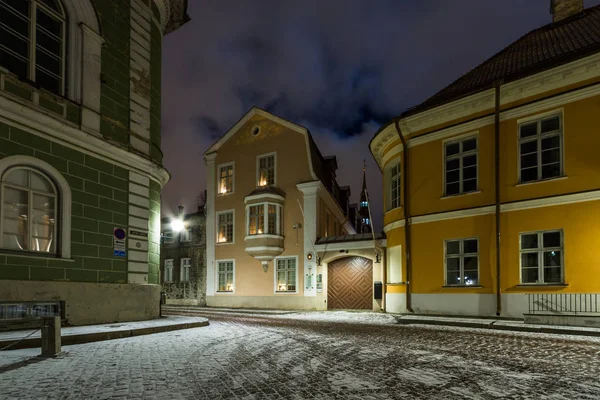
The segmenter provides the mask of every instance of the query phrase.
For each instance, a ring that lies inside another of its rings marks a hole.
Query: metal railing
[[[548,313],[570,315],[585,314],[600,314],[600,294],[560,293],[528,293],[529,314],[546,314]]]

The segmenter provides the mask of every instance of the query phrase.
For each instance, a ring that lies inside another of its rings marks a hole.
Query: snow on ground
[[[313,312],[302,312],[273,316],[270,317],[282,319],[324,322],[362,324],[396,324],[397,322],[396,318],[390,314],[370,312],[354,311],[325,311],[321,312],[315,311]]]

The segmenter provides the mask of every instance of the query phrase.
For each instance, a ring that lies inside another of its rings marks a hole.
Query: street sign
[[[115,227],[113,231],[113,234],[115,239],[123,241],[126,237],[126,231],[122,228],[117,228]]]
[[[126,251],[124,250],[116,249],[113,251],[113,255],[117,257],[125,257],[126,255]]]
[[[148,238],[148,233],[147,229],[146,231],[138,229],[131,229],[130,227],[129,231],[129,235],[132,237],[136,237],[135,238],[147,240]]]

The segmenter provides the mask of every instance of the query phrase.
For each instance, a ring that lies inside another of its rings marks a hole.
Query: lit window
[[[228,165],[222,166],[219,167],[219,185],[218,194],[225,194],[233,192],[234,178],[234,168],[232,163]]]
[[[369,218],[365,218],[365,224],[368,225],[370,224],[370,222]]]
[[[390,191],[391,199],[390,203],[391,209],[396,208],[400,206],[400,164],[396,162],[396,164],[392,166],[391,170],[390,179]]]
[[[54,184],[44,175],[32,169],[20,167],[8,170],[2,177],[0,188],[2,195],[2,243],[1,247],[6,249],[50,253],[56,253],[57,191]]]
[[[173,260],[171,259],[166,259],[164,262],[164,271],[163,282],[165,283],[169,283],[173,281]]]
[[[282,206],[277,204],[269,203],[262,203],[258,204],[247,206],[247,235],[259,235],[264,234],[281,235],[282,229]]]
[[[519,138],[520,182],[528,182],[554,178],[562,175],[562,118],[558,115],[539,119],[535,121],[524,123],[519,126]]]
[[[33,81],[42,87],[57,94],[63,94],[64,86],[64,66],[66,19],[64,11],[57,0],[0,0],[0,64],[19,77]]]
[[[273,153],[272,155],[264,156],[258,158],[258,186],[262,187],[275,185],[275,156]]]
[[[191,263],[191,259],[189,258],[182,258],[180,262],[181,263],[180,276],[180,281],[183,282],[189,282],[190,278]]]
[[[446,143],[444,152],[445,156],[445,195],[448,196],[472,192],[477,190],[477,147],[478,145],[476,136],[465,139]]]
[[[218,222],[217,243],[233,243],[233,239],[234,237],[233,232],[234,228],[233,215],[233,211],[218,213]]]
[[[234,292],[234,261],[217,261],[218,269],[218,292]]]
[[[474,238],[470,239],[452,240],[445,241],[445,261],[446,267],[445,286],[463,286],[478,285],[479,281],[478,276],[478,239]]]
[[[563,234],[561,230],[520,234],[521,282],[527,284],[546,284],[553,283],[555,284],[563,282]]]
[[[183,242],[191,242],[192,236],[192,230],[190,229],[184,229],[184,230],[180,232],[180,241]]]
[[[363,207],[368,207],[368,202],[366,201],[362,201],[361,203],[360,201],[360,206]]]
[[[276,282],[277,286],[276,291],[279,292],[296,292],[297,271],[296,260],[295,256],[288,258],[276,258],[276,275],[277,277]]]

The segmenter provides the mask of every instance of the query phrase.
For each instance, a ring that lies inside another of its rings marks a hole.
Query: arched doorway
[[[333,261],[328,264],[327,290],[327,299],[328,309],[367,309],[372,310],[373,306],[373,267],[372,260],[366,258],[355,256],[349,256]]]

